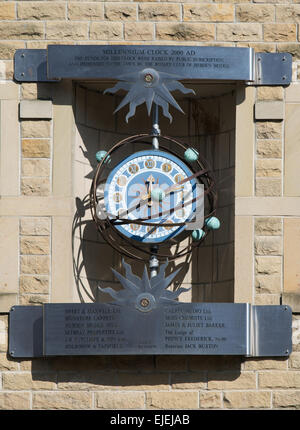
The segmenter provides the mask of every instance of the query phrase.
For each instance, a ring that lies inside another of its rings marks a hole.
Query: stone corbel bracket
[[[181,74],[184,79],[199,81],[237,81],[244,82],[248,85],[289,85],[292,79],[292,55],[288,53],[255,53],[252,48],[218,47],[200,47],[180,46],[176,47],[164,46],[138,46],[59,45],[49,45],[47,49],[21,49],[16,51],[14,59],[14,79],[19,82],[56,82],[62,79],[117,79],[122,70],[128,73],[143,69],[147,67],[153,67],[162,72]]]

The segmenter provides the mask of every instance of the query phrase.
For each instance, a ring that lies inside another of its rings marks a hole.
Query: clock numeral
[[[128,167],[128,171],[132,174],[134,174],[138,172],[139,168],[140,167],[136,164],[132,164]]]
[[[114,192],[113,198],[114,202],[119,203],[121,200],[122,202],[122,194],[117,192],[115,194]]]
[[[165,164],[162,164],[162,170],[165,172],[169,172],[173,169],[172,168],[171,164],[167,163],[163,163]]]
[[[149,159],[145,161],[145,167],[149,169],[152,168],[156,167],[155,166],[155,161],[153,159]]]
[[[127,178],[123,175],[121,175],[117,180],[117,184],[121,187],[125,186],[127,182]]]

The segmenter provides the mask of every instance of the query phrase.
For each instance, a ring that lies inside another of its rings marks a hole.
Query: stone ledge
[[[283,305],[287,305],[291,307],[293,313],[300,312],[300,294],[294,293],[283,293],[282,296],[282,303]]]
[[[0,293],[0,312],[9,312],[10,308],[15,305],[18,301],[18,294],[16,293]]]
[[[255,103],[255,119],[258,120],[282,120],[284,117],[284,102],[280,101],[259,101]]]

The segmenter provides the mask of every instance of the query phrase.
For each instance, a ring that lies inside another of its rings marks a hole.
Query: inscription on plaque
[[[225,354],[246,354],[246,304],[237,304],[233,307],[229,303],[225,313],[224,306],[217,304],[198,304],[182,304],[163,306],[148,313],[143,313],[138,310],[112,304],[58,304],[44,305],[44,342],[45,355],[116,354]]]
[[[172,73],[176,74],[178,79],[199,79],[215,79],[219,78],[233,80],[253,80],[253,60],[254,56],[252,48],[195,47],[187,46],[178,47],[162,46],[157,47],[145,46],[80,46],[48,45],[48,78],[111,78],[119,79],[124,74],[139,71],[150,67],[162,72]]]

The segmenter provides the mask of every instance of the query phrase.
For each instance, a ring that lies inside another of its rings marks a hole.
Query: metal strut
[[[159,114],[158,110],[158,106],[155,102],[153,105],[152,120],[152,133],[153,137],[152,140],[153,149],[159,150],[159,145],[158,136],[160,136],[160,131],[158,122],[159,122],[158,118]]]

